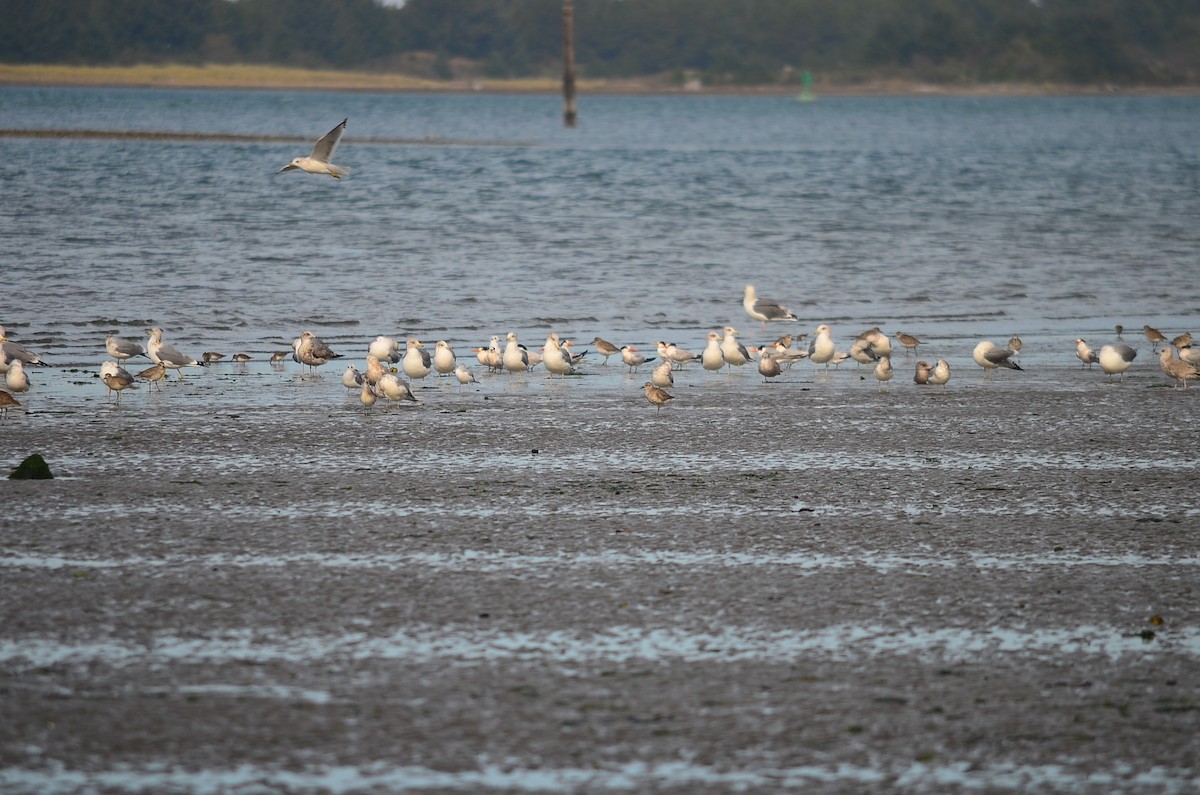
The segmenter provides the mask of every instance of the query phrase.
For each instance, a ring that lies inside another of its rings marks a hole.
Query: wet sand
[[[0,787],[5,792],[235,792],[732,792],[1188,792],[1200,787],[1197,729],[1200,689],[1200,509],[1195,500],[1198,390],[1176,391],[1147,363],[1122,384],[1064,364],[982,380],[977,368],[959,365],[946,393],[911,385],[911,361],[900,358],[890,391],[844,366],[825,381],[805,362],[768,385],[754,373],[678,375],[674,401],[657,413],[640,392],[647,375],[592,364],[582,378],[484,376],[476,389],[419,383],[420,405],[366,412],[343,392],[339,366],[306,381],[295,368],[216,366],[152,395],[129,390],[116,407],[89,373],[59,374],[66,386],[32,393],[31,414],[0,422],[2,471],[40,451],[58,477],[51,481],[2,481]]]

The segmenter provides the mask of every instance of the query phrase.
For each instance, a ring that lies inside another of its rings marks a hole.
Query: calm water
[[[598,333],[624,343],[665,337],[699,347],[706,329],[734,322],[751,342],[761,336],[739,307],[744,282],[792,306],[808,329],[825,320],[847,335],[875,323],[933,338],[1022,337],[1057,341],[1083,334],[1103,343],[1116,322],[1135,329],[1147,322],[1176,332],[1192,326],[1200,306],[1200,98],[828,99],[802,106],[788,98],[674,97],[584,97],[579,130],[562,130],[556,97],[426,96],[338,93],[2,88],[0,127],[300,135],[314,140],[347,115],[351,123],[336,160],[353,171],[344,181],[277,170],[308,145],[5,138],[0,173],[5,293],[0,321],[57,362],[99,362],[105,332],[138,338],[147,324],[161,324],[181,349],[279,350],[304,326],[346,346],[385,334],[414,334],[470,346],[512,329],[535,341],[550,327],[589,340]],[[355,138],[434,138],[467,144],[392,145],[356,143]]]

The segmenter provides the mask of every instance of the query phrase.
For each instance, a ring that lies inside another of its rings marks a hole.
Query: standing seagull
[[[765,333],[767,321],[790,321],[795,322],[799,319],[785,307],[772,300],[757,297],[755,287],[747,284],[744,288],[743,306],[748,315],[753,319],[759,320]]]
[[[933,368],[928,362],[922,361],[917,361],[914,376],[914,383],[921,385],[925,385],[929,383]]]
[[[1098,362],[1098,355],[1086,343],[1082,338],[1075,339],[1076,349],[1076,355],[1082,363],[1081,367],[1090,367],[1094,363]]]
[[[950,368],[945,359],[939,359],[936,363],[929,377],[929,383],[936,386],[942,386],[944,392],[951,375]]]
[[[312,174],[327,174],[336,179],[340,179],[348,173],[343,169],[330,163],[339,142],[346,129],[348,119],[344,119],[341,123],[320,139],[315,145],[310,156],[295,158],[277,173],[298,169]]]
[[[149,328],[149,338],[146,346],[147,354],[152,361],[157,364],[162,363],[166,368],[178,370],[178,378],[183,379],[182,368],[186,366],[203,366],[193,358],[182,353],[173,347],[162,342],[163,330],[159,327]]]
[[[119,361],[123,361],[138,355],[145,355],[145,348],[139,343],[125,339],[115,335],[108,335],[105,341],[106,351],[115,359]]]
[[[1170,345],[1165,345],[1163,350],[1159,352],[1160,364],[1162,370],[1166,375],[1175,380],[1175,388],[1178,389],[1180,384],[1187,390],[1189,380],[1200,380],[1200,368],[1174,356],[1174,350]]]
[[[1001,349],[990,341],[982,341],[974,349],[972,355],[977,364],[984,369],[985,375],[989,375],[999,367],[1017,370],[1024,369],[1010,360],[1014,353],[1013,349]]]
[[[1107,375],[1120,374],[1123,382],[1125,372],[1131,365],[1138,352],[1130,346],[1122,343],[1115,345],[1104,345],[1099,352],[1098,361],[1101,368]]]

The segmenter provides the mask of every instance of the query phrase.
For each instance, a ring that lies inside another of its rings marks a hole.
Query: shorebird
[[[41,359],[39,355],[27,349],[24,345],[9,340],[5,327],[0,326],[0,374],[6,373],[12,362],[21,361],[24,365],[47,366]]]
[[[721,346],[721,334],[715,331],[709,331],[706,336],[706,344],[704,349],[701,353],[701,363],[704,370],[708,372],[717,372],[725,366],[725,358]]]
[[[767,351],[763,351],[760,356],[758,364],[758,372],[767,380],[777,377],[781,374],[781,368],[777,359]]]
[[[415,380],[426,377],[432,370],[432,358],[421,342],[415,338],[409,338],[406,343],[406,352],[402,361],[402,369],[409,378]]]
[[[1166,337],[1162,333],[1162,332],[1148,325],[1143,325],[1143,333],[1146,339],[1152,343],[1152,352],[1156,351],[1158,343],[1166,342]]]
[[[859,365],[874,365],[880,358],[875,354],[870,339],[862,338],[864,339],[857,339],[853,342],[849,352],[849,357],[855,361]]]
[[[1122,340],[1122,336],[1124,331],[1123,325],[1117,324],[1114,328],[1116,335],[1117,340]]]
[[[388,370],[375,355],[368,353],[366,359],[365,370],[363,374],[363,378],[370,386],[375,386],[379,380]]]
[[[503,368],[511,373],[527,371],[531,367],[529,353],[519,345],[517,333],[509,331],[506,336],[506,342],[502,357]]]
[[[816,336],[809,344],[809,358],[815,365],[824,364],[826,371],[836,352],[836,347],[831,335],[831,328],[826,324],[822,324],[815,329]]]
[[[621,349],[597,335],[592,342],[598,353],[604,356],[604,360],[603,364],[607,365],[610,356],[619,354]]]
[[[293,357],[296,361],[309,367],[311,372],[315,374],[315,368],[324,364],[333,359],[342,358],[341,354],[335,353],[325,342],[308,330],[303,330],[299,338],[293,340]]]
[[[102,379],[107,387],[112,391],[116,393],[116,402],[120,403],[120,393],[125,389],[129,388],[134,385],[133,379],[128,372],[121,370],[120,372],[114,373],[103,373]]]
[[[644,383],[643,388],[645,394],[648,401],[656,407],[656,413],[661,411],[661,407],[667,404],[667,402],[673,399],[672,395],[648,381]]]
[[[944,392],[951,375],[950,367],[945,359],[939,359],[936,363],[929,377],[929,383],[936,386],[942,386]]]
[[[896,338],[905,349],[905,356],[916,350],[919,345],[924,343],[915,336],[897,331]]]
[[[1182,360],[1174,356],[1174,350],[1170,345],[1165,345],[1163,350],[1159,352],[1161,370],[1168,376],[1175,380],[1175,388],[1179,388],[1180,383],[1187,390],[1189,380],[1200,380],[1200,368],[1188,362]]]
[[[681,369],[685,363],[702,359],[699,354],[679,348],[673,343],[670,344],[660,340],[657,344],[659,355],[662,359],[671,361],[676,367],[676,369]]]
[[[359,390],[364,382],[364,376],[352,365],[348,365],[342,376],[342,385],[351,391],[355,391]]]
[[[925,385],[929,383],[933,368],[928,362],[922,361],[917,361],[914,376],[914,383],[921,385]]]
[[[361,404],[367,408],[374,406],[377,400],[377,395],[373,386],[364,380],[359,396]]]
[[[217,352],[210,351],[202,353],[202,361],[206,363],[213,363],[218,362],[225,357],[225,354]]]
[[[397,339],[381,335],[375,338],[368,346],[368,353],[373,355],[382,362],[397,363],[401,360],[402,356],[399,351],[399,343]]]
[[[726,325],[720,348],[725,363],[730,367],[735,366],[741,367],[749,361],[751,357],[744,345],[737,339],[739,332],[732,327]]]
[[[150,392],[154,390],[160,381],[165,380],[166,376],[166,367],[160,362],[137,373],[135,377],[147,381],[149,384]]]
[[[444,340],[438,340],[435,344],[435,350],[433,358],[433,362],[434,370],[440,375],[448,375],[453,374],[457,366],[456,356],[452,347]]]
[[[308,173],[317,174],[327,174],[336,179],[340,179],[348,173],[342,168],[330,163],[339,142],[347,127],[348,117],[317,141],[309,157],[296,157],[287,165],[280,169],[278,173],[299,169]]]
[[[1131,365],[1138,352],[1130,346],[1122,343],[1115,345],[1104,345],[1099,352],[1098,361],[1102,371],[1108,375],[1120,374],[1123,382],[1124,373]]]
[[[458,364],[455,369],[454,375],[459,384],[464,386],[473,383],[478,383],[475,377],[465,364]]]
[[[1192,341],[1192,336],[1190,332],[1185,332],[1177,336],[1171,340],[1171,344],[1177,349],[1190,346]]]
[[[19,408],[22,404],[6,391],[0,390],[0,417],[7,418],[8,414],[10,408]]]
[[[289,353],[282,351],[272,352],[268,360],[273,364],[280,363],[284,361],[287,357]]]
[[[635,346],[624,346],[620,349],[623,363],[629,367],[629,372],[633,372],[643,364],[651,361],[655,361],[656,357],[648,358],[639,352]]]
[[[119,361],[124,361],[135,356],[141,355],[145,355],[145,349],[140,343],[122,338],[115,335],[108,335],[105,340],[105,344],[106,350],[110,356]]]
[[[752,319],[760,321],[764,333],[767,321],[790,321],[795,322],[799,319],[785,307],[772,300],[757,297],[756,290],[753,285],[745,285],[743,299],[743,306],[746,312]]]
[[[1019,353],[1023,346],[1023,343],[1019,336],[1015,334],[1011,336],[1007,346],[1009,350],[1015,353]]]
[[[1023,370],[1020,366],[1010,360],[1014,353],[1014,349],[1001,349],[990,341],[982,341],[974,349],[972,354],[976,363],[984,369],[985,375],[990,375],[999,367],[1017,370]]]
[[[180,352],[173,347],[162,342],[163,330],[157,326],[149,330],[150,335],[146,347],[147,354],[154,363],[162,363],[166,368],[178,370],[178,379],[183,379],[182,367],[202,366],[197,360]]]
[[[19,359],[12,362],[8,371],[5,376],[5,382],[9,390],[14,393],[22,393],[28,391],[30,387],[30,382],[24,370],[24,363]]]
[[[548,372],[563,377],[577,373],[568,354],[564,353],[560,345],[560,338],[558,334],[552,331],[547,337],[543,352],[543,365]]]
[[[882,390],[885,384],[890,381],[894,374],[890,356],[886,355],[881,357],[879,361],[875,366],[873,373],[879,384],[879,389]]]
[[[871,330],[863,339],[867,341],[870,345],[871,352],[880,358],[891,355],[892,349],[890,337],[877,330]]]
[[[1090,348],[1082,338],[1075,339],[1076,349],[1076,355],[1082,363],[1080,367],[1089,367],[1094,363],[1098,362],[1098,354]]]
[[[237,353],[233,355],[232,360],[240,364],[244,364],[252,359],[250,355],[243,353]]]
[[[652,370],[651,377],[651,382],[656,386],[665,389],[672,387],[674,382],[671,362],[665,360]]]
[[[375,392],[390,401],[398,402],[403,401],[419,402],[413,395],[408,384],[392,373],[386,373],[375,387]]]

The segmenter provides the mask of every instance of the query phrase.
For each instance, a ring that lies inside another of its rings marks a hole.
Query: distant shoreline
[[[176,65],[148,65],[88,67],[53,65],[0,65],[0,86],[116,87],[178,89],[182,88],[213,89],[338,91],[401,93],[557,94],[560,90],[559,82],[550,78],[482,79],[437,81],[397,74],[304,69],[269,66],[235,65],[192,66]],[[816,96],[843,97],[921,96],[972,97],[1169,95],[1190,96],[1200,95],[1200,86],[1169,87],[1003,83],[957,84],[935,84],[902,79],[884,79],[852,83],[815,82],[811,92]],[[632,80],[579,80],[578,91],[585,95],[682,95],[689,96],[740,95],[786,96],[798,94],[801,87],[788,85],[683,87],[648,78]]]

